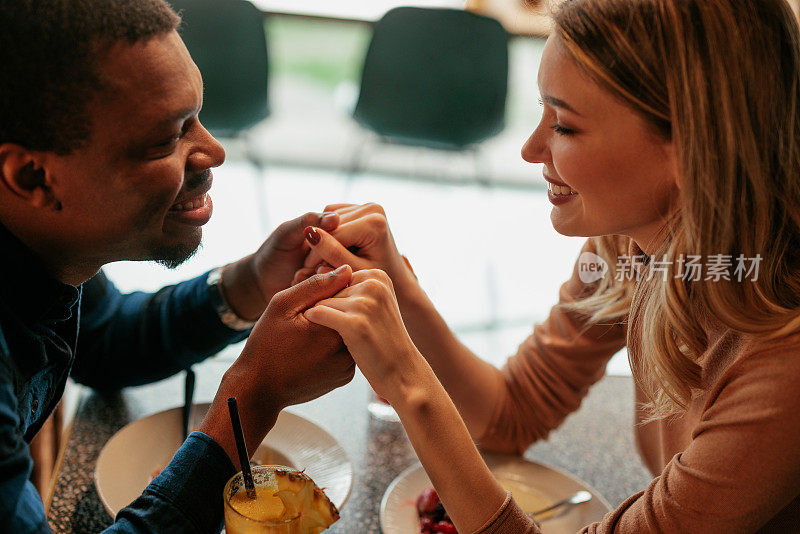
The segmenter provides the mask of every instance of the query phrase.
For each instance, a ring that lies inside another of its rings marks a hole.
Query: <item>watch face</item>
[[[212,304],[217,312],[217,313],[222,314],[225,310],[229,309],[223,298],[219,285],[221,279],[219,269],[214,269],[209,274],[207,278],[207,286],[210,299]]]

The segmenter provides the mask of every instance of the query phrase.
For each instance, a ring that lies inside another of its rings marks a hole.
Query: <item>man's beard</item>
[[[192,257],[203,247],[201,242],[194,246],[181,244],[170,247],[166,247],[158,250],[153,254],[152,259],[158,264],[170,269],[175,269]]]

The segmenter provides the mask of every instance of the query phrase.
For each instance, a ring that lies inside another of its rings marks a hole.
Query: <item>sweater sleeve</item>
[[[796,532],[793,514],[778,513],[788,507],[796,510],[800,486],[800,378],[800,333],[789,337],[766,346],[751,346],[742,349],[733,362],[709,388],[697,425],[693,428],[689,444],[669,461],[659,475],[642,491],[633,495],[601,520],[582,529],[581,534],[637,534],[647,532],[702,532],[706,534],[728,534],[757,532]],[[508,498],[503,507],[479,533],[484,534],[502,534],[537,532]],[[548,534],[545,524],[541,533]]]
[[[506,498],[501,508],[476,534],[542,534],[536,525],[515,502],[512,497],[511,492],[507,492]]]
[[[560,287],[558,303],[552,307],[546,322],[535,326],[533,332],[520,346],[516,355],[509,359],[503,368],[504,387],[495,411],[485,432],[477,441],[480,447],[486,450],[520,454],[534,441],[545,438],[550,431],[558,427],[568,415],[578,409],[590,386],[602,378],[607,361],[626,344],[627,327],[625,318],[613,323],[588,326],[585,316],[562,308],[564,303],[576,301],[591,293],[592,286],[583,282],[578,274],[580,261],[576,261],[572,276]],[[593,240],[589,238],[580,252],[596,252]]]
[[[783,341],[777,346],[740,355],[710,391],[699,422],[693,431],[689,445],[669,461],[660,475],[653,480],[644,491],[629,498],[600,522],[587,527],[582,531],[587,534],[658,532],[702,532],[706,534],[728,534],[754,532],[796,532],[797,524],[787,525],[786,514],[777,514],[800,495],[800,390],[800,335],[794,335],[791,342]]]

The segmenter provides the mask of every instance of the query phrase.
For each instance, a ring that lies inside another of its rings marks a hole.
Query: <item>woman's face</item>
[[[544,108],[541,122],[521,149],[524,161],[544,164],[543,175],[548,182],[564,183],[576,193],[566,196],[554,195],[553,185],[548,195],[554,205],[550,219],[556,231],[567,236],[593,236],[617,234],[630,236],[648,254],[653,247],[650,242],[676,205],[678,197],[677,161],[672,143],[659,136],[640,115],[590,79],[571,56],[559,37],[551,36],[546,43],[538,78]]]

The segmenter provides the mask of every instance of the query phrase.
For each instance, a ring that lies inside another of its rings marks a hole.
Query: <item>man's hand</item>
[[[333,272],[314,276],[302,283],[276,294],[252,331],[241,355],[225,374],[211,408],[200,429],[223,446],[236,464],[236,452],[227,411],[226,398],[236,395],[249,450],[251,454],[274,424],[280,410],[287,406],[311,400],[347,383],[354,377],[355,365],[340,337],[334,330],[309,322],[302,313],[319,302],[336,294],[348,285],[353,274],[348,266]]]
[[[240,318],[247,320],[256,320],[263,312],[275,294],[289,287],[296,271],[301,267],[309,249],[304,239],[303,230],[309,226],[318,226],[328,231],[332,231],[338,226],[339,216],[335,213],[308,213],[295,219],[283,223],[276,229],[255,253],[225,267],[223,273],[222,289],[227,303]]]

